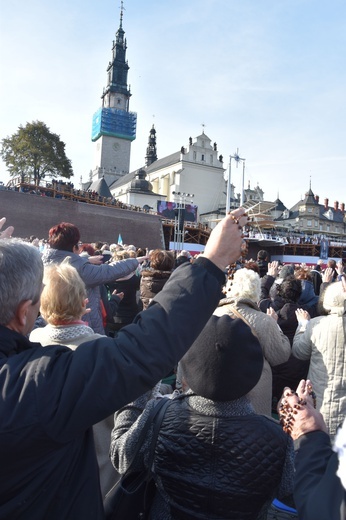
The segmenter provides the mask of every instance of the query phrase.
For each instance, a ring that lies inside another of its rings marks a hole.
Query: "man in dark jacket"
[[[247,220],[241,207],[225,218],[213,231],[202,258],[177,270],[146,311],[137,316],[134,323],[124,328],[115,339],[105,337],[81,345],[74,351],[62,346],[43,347],[27,339],[39,311],[43,269],[39,253],[34,247],[11,240],[0,240],[0,452],[0,519],[5,520],[27,519],[74,520],[80,519],[102,520],[104,516],[97,464],[91,426],[152,388],[180,359],[198,335],[217,304],[225,267],[239,257],[242,229]]]

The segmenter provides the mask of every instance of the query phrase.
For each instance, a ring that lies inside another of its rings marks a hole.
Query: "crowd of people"
[[[131,245],[83,242],[77,227],[64,221],[49,229],[47,242],[33,236],[27,241],[10,238],[15,231],[9,226],[0,234],[0,407],[1,463],[0,519],[104,519],[103,497],[128,467],[149,415],[160,399],[169,399],[155,447],[152,471],[156,490],[149,516],[154,520],[226,519],[263,520],[270,518],[274,498],[282,501],[301,520],[345,520],[346,446],[346,281],[342,262],[329,261],[325,269],[320,262],[312,268],[270,262],[268,253],[262,249],[255,260],[244,258],[243,228],[249,219],[242,207],[226,216],[213,231],[203,253],[194,259],[186,250],[179,254],[159,249],[151,251]],[[150,430],[136,460],[137,469],[149,467]]]
[[[106,197],[101,195],[94,190],[88,189],[78,189],[74,187],[73,183],[60,180],[54,180],[50,183],[47,182],[45,186],[36,186],[30,183],[20,183],[2,187],[2,189],[21,192],[44,197],[49,197],[59,199],[70,200],[77,202],[97,204],[114,207],[118,209],[125,209],[133,211],[156,213],[148,207],[144,208],[136,205],[125,203],[112,196]]]
[[[321,233],[317,234],[309,235],[303,232],[304,231],[295,230],[294,233],[285,234],[285,231],[276,231],[275,233],[252,230],[249,230],[245,236],[250,239],[265,240],[280,243],[281,245],[285,245],[289,244],[294,245],[306,244],[319,245],[325,241],[332,245],[339,246],[344,245],[344,242],[335,240],[333,241],[325,235]]]

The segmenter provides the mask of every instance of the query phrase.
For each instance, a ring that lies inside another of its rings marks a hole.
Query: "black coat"
[[[137,274],[135,274],[129,278],[122,280],[118,280],[112,283],[106,284],[110,293],[111,293],[115,290],[119,293],[123,292],[124,296],[119,304],[115,314],[113,316],[113,322],[123,326],[132,322],[136,315],[138,314],[139,310],[137,302],[137,291],[139,290],[140,278]]]
[[[293,492],[293,443],[289,436],[284,433],[280,425],[266,416],[256,414],[246,397],[228,402],[215,402],[189,393],[172,400],[165,413],[156,444],[154,460],[154,477],[158,491],[149,517],[155,520],[173,520],[230,519],[253,520],[275,497],[283,499]],[[147,418],[156,401],[150,400],[141,415],[140,410],[145,404],[145,395],[123,408],[116,414],[110,453],[116,469],[121,473],[126,471]],[[136,462],[138,469],[147,467],[151,433],[149,433]]]
[[[339,478],[336,474],[339,463],[337,454],[332,450],[329,437],[327,434],[321,431],[314,431],[298,438],[295,442],[296,455],[295,462],[296,468],[294,497],[297,510],[300,518],[304,520],[345,520],[346,516],[346,493]]]
[[[177,363],[200,332],[218,303],[220,286],[224,281],[223,273],[205,258],[201,263],[188,264],[178,270],[150,308],[136,317],[135,322],[120,332],[115,340],[106,337],[80,345],[75,351],[63,346],[43,347],[4,327],[0,327],[0,387],[1,391],[0,410],[0,519],[5,520],[89,520],[100,520],[104,518],[99,481],[99,475],[91,426],[105,418],[152,387]]]
[[[273,396],[278,401],[281,397],[285,386],[287,386],[295,390],[297,387],[301,379],[306,379],[307,377],[310,361],[300,360],[292,356],[284,363],[272,367],[273,383]],[[290,341],[292,347],[293,340],[298,324],[295,312],[301,306],[297,303],[290,302],[283,305],[281,309],[277,311],[278,317],[278,324]]]

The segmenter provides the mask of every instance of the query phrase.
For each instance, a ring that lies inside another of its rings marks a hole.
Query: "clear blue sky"
[[[204,122],[205,132],[218,146],[228,168],[228,157],[239,147],[240,155],[246,158],[245,183],[258,184],[265,191],[265,200],[274,200],[278,194],[286,206],[291,207],[308,190],[311,175],[312,190],[322,198],[345,203],[346,137],[346,66],[346,1],[340,0],[125,0],[123,26],[128,45],[127,56],[130,68],[128,77],[132,93],[130,109],[138,113],[137,138],[132,145],[131,170],[143,166],[149,131],[154,122],[157,132],[157,145],[159,158],[179,150],[190,138],[200,134]],[[102,90],[106,83],[106,69],[111,56],[111,45],[119,25],[120,0],[69,1],[35,0],[0,0],[1,29],[0,34],[0,138],[10,135],[28,121],[42,120],[63,140],[75,174],[73,181],[77,185],[82,174],[85,182],[93,165],[93,150],[90,138],[92,115],[99,107]],[[233,181],[239,192],[241,169],[234,169]],[[8,180],[5,165],[0,163],[0,180]]]

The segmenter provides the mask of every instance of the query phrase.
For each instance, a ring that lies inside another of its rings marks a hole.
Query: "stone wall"
[[[82,242],[106,241],[110,243],[117,243],[120,233],[125,244],[133,244],[138,247],[163,248],[163,237],[161,220],[158,216],[145,213],[86,203],[52,198],[6,190],[0,190],[0,218],[4,216],[8,219],[6,224],[15,226],[14,236],[23,238],[34,235],[40,238],[47,238],[49,229],[53,226],[63,221],[73,223],[80,229]]]

